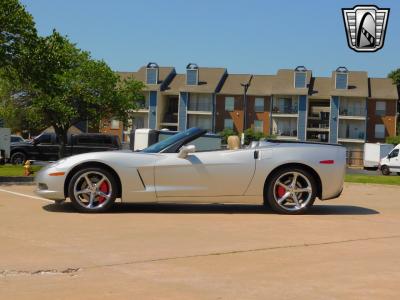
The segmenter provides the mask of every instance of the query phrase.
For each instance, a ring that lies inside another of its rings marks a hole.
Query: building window
[[[190,115],[189,113],[188,118],[188,128],[196,127],[210,131],[212,131],[212,117],[207,115],[198,115],[194,114]]]
[[[157,84],[158,82],[158,65],[155,63],[148,63],[146,69],[146,83],[149,84]]]
[[[298,112],[298,101],[292,98],[281,97],[274,101],[273,113],[278,114],[297,114]]]
[[[336,73],[336,89],[347,89],[348,85],[348,73]]]
[[[386,102],[382,101],[377,101],[376,104],[376,115],[379,116],[385,116],[386,114]]]
[[[264,98],[255,98],[254,107],[254,111],[257,112],[264,112]]]
[[[224,119],[224,129],[233,129],[233,120],[229,118],[228,119]]]
[[[235,101],[234,97],[225,97],[225,111],[230,111],[228,112],[234,111],[234,105]]]
[[[385,138],[385,128],[384,124],[376,124],[375,127],[375,138],[381,139]]]
[[[212,112],[213,108],[212,94],[197,94],[191,93],[189,97],[188,110],[191,111],[201,111]]]
[[[190,63],[189,63],[186,68],[187,73],[186,74],[186,84],[189,85],[197,85],[198,83],[198,67],[196,64]]]
[[[297,137],[297,118],[281,118],[277,117],[279,118],[273,118],[272,121],[272,133],[273,135],[290,137]]]
[[[295,71],[295,88],[306,88],[306,72],[301,72],[297,71],[296,73]]]
[[[365,117],[366,115],[366,101],[365,99],[357,98],[341,98],[340,102],[339,113],[340,115],[349,116],[361,116]]]
[[[257,132],[263,132],[263,121],[261,120],[255,120],[254,123],[254,131]]]
[[[111,124],[110,128],[112,129],[116,129],[115,130],[120,128],[120,124],[119,120],[113,119],[111,120]]]

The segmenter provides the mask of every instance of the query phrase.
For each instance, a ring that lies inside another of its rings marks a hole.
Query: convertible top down
[[[76,209],[83,212],[103,212],[109,209],[118,197],[123,202],[178,202],[197,203],[201,202],[216,203],[264,203],[278,213],[297,214],[306,212],[313,204],[316,197],[322,200],[337,198],[342,190],[345,172],[346,158],[345,148],[339,145],[277,141],[263,141],[257,142],[246,148],[230,149],[196,152],[195,141],[207,132],[198,128],[192,128],[178,133],[139,152],[119,151],[96,152],[78,155],[62,159],[42,169],[36,176],[37,188],[36,193],[40,196],[60,202],[69,198]]]

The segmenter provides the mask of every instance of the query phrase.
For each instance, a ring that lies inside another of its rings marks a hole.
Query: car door
[[[254,174],[255,168],[254,150],[248,149],[238,150],[214,151],[192,153],[185,158],[179,158],[177,153],[160,153],[155,166],[155,178],[156,192],[157,196],[161,201],[163,197],[181,197],[228,196],[239,196],[244,194]]]
[[[400,162],[399,153],[399,149],[395,149],[390,153],[390,157],[389,166],[390,172],[400,172]]]
[[[39,160],[48,161],[53,161],[58,159],[59,145],[57,142],[56,136],[52,134],[49,134],[45,133],[40,136],[35,146],[37,150],[38,154],[38,158]]]

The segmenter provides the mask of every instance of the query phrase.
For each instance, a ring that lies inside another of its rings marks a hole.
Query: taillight
[[[322,164],[334,164],[334,160],[323,160],[318,163]]]

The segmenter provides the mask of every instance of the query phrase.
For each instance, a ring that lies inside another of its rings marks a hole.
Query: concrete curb
[[[0,176],[0,185],[7,184],[34,184],[34,177],[16,176]]]

